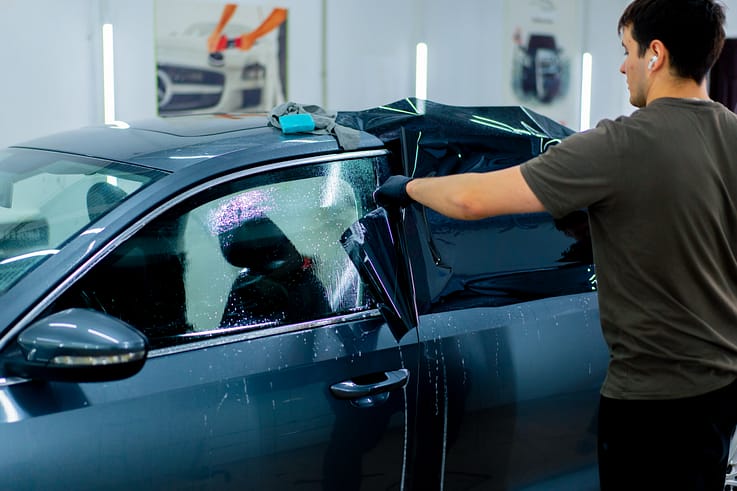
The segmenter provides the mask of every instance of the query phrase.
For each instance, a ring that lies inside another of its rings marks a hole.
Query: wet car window
[[[227,334],[307,321],[360,311],[370,307],[358,274],[339,242],[340,234],[374,206],[370,197],[375,185],[375,159],[362,159],[286,169],[254,176],[214,187],[163,214],[110,254],[57,301],[53,310],[74,306],[94,308],[124,320],[145,333],[154,347],[169,346]]]
[[[165,174],[116,163],[47,152],[24,149],[9,149],[0,153],[0,292],[4,292],[25,274],[46,258],[56,253],[61,246],[123,199],[146,184]]]

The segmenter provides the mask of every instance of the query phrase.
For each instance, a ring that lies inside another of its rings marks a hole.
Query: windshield
[[[134,166],[89,158],[29,149],[0,149],[0,291],[5,291],[21,277],[46,258],[54,254],[69,240],[137,189],[166,174]]]

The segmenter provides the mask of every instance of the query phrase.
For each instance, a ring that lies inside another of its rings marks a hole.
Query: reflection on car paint
[[[437,446],[432,439],[444,442],[443,455],[435,455],[439,462],[443,460],[446,486],[459,485],[469,459],[484,461],[485,476],[478,476],[477,485],[490,489],[511,489],[547,479],[545,466],[560,469],[561,465],[596,468],[596,455],[594,421],[599,387],[606,369],[607,352],[598,324],[598,304],[593,293],[493,308],[478,308],[423,316],[420,331],[421,342],[425,345],[420,394],[434,394],[417,402],[434,408],[433,415],[438,421],[438,433],[422,436],[426,453]],[[522,446],[531,425],[537,425],[546,420],[551,427],[535,426],[535,440],[529,441],[529,447]],[[479,431],[477,425],[486,421],[482,438],[469,439],[469,432]],[[532,453],[544,459],[545,465],[529,465],[529,458]],[[546,433],[557,441],[553,446],[540,439]],[[458,325],[468,326],[462,332],[457,329]],[[432,455],[423,455],[423,459],[433,459]]]
[[[554,145],[561,142],[561,138],[550,138],[550,136],[542,132],[523,120],[517,122],[518,126],[516,127],[504,122],[479,115],[473,114],[470,120],[473,123],[489,126],[501,131],[512,133],[518,135],[535,137],[539,139],[539,153],[543,153],[550,145]],[[530,114],[528,109],[521,107],[520,110],[524,112],[527,116],[534,120],[534,115]]]

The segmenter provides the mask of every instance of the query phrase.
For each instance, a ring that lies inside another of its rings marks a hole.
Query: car
[[[0,152],[0,486],[12,490],[216,489],[331,490],[385,489],[596,490],[596,414],[609,354],[600,331],[596,284],[585,210],[557,221],[545,213],[512,215],[471,222],[452,220],[415,204],[401,210],[377,208],[372,191],[391,174],[422,176],[495,169],[519,164],[571,134],[570,130],[523,107],[458,107],[410,98],[363,111],[337,112],[333,128],[355,136],[349,145],[328,131],[286,132],[267,114],[192,115],[82,128],[15,145]]]
[[[279,32],[275,31],[266,39],[257,41],[251,50],[245,51],[237,49],[228,50],[215,64],[207,51],[207,39],[216,27],[215,23],[195,22],[180,30],[160,35],[157,40],[157,101],[159,114],[165,116],[189,114],[243,111],[264,111],[284,102],[284,90],[277,49]],[[225,30],[226,35],[233,37],[252,31],[254,27],[240,24],[228,24]]]
[[[513,60],[513,69],[514,77],[513,86],[515,91],[522,100],[530,100],[545,104],[549,104],[566,94],[569,82],[569,63],[567,58],[561,54],[561,50],[557,45],[555,36],[547,34],[531,34],[526,46],[519,44]]]

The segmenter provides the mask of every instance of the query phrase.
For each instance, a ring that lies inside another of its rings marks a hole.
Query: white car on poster
[[[217,53],[209,53],[207,42],[216,27],[215,23],[201,22],[191,24],[182,30],[160,35],[157,40],[157,94],[159,115],[171,115],[189,113],[208,113],[268,110],[285,101],[282,77],[283,56],[279,47],[284,41],[281,29],[276,29],[258,39],[248,50],[226,49]],[[221,32],[225,38],[232,39],[253,31],[255,27],[239,24],[230,24]]]

